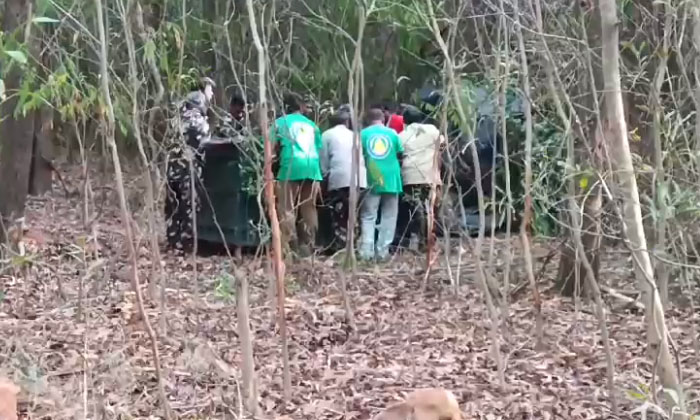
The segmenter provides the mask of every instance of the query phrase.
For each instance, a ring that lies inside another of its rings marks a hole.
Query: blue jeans
[[[360,212],[361,230],[361,235],[359,247],[359,256],[363,259],[371,259],[376,256],[383,259],[387,257],[389,252],[389,247],[394,238],[397,221],[399,198],[398,194],[377,194],[369,192],[364,197]],[[381,221],[378,227],[379,233],[375,249],[375,233],[377,217],[380,210],[381,212]]]

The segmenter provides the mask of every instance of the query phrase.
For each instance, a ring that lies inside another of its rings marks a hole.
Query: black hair
[[[393,112],[397,111],[398,106],[394,102],[390,101],[384,101],[380,108],[384,110],[384,111]]]
[[[284,95],[283,101],[284,109],[285,113],[294,113],[300,111],[302,107],[302,99],[299,95],[290,92]]]
[[[338,125],[344,125],[349,128],[351,127],[351,114],[346,111],[340,111],[332,115],[329,119],[330,124],[333,128]]]
[[[406,125],[414,123],[422,123],[426,121],[426,116],[421,110],[416,107],[412,106],[408,106],[404,108],[403,116],[403,120]]]
[[[368,110],[366,119],[368,123],[373,123],[378,121],[382,121],[383,122],[385,118],[384,113],[384,111],[380,108],[372,108]]]
[[[246,102],[246,101],[243,94],[240,89],[235,89],[232,94],[231,96],[229,105],[232,107],[235,106],[245,106]]]

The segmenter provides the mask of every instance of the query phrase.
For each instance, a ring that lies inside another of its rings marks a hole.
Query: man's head
[[[294,93],[286,93],[283,99],[284,111],[287,114],[300,113],[304,113],[306,109],[306,105],[300,96]]]
[[[369,109],[377,109],[382,111],[383,116],[384,120],[384,124],[388,124],[389,118],[391,114],[387,109],[386,107],[386,103],[375,103],[370,105]]]
[[[372,108],[368,110],[366,119],[369,125],[375,125],[379,124],[384,125],[384,119],[385,115],[383,110],[378,108]]]
[[[350,129],[352,128],[351,120],[351,116],[349,112],[345,111],[339,111],[339,112],[331,116],[329,121],[332,127],[336,127],[337,126],[342,125]]]
[[[233,118],[237,120],[241,120],[244,117],[245,111],[246,102],[242,94],[238,89],[232,94],[229,106],[229,111]]]
[[[416,107],[411,106],[407,106],[404,110],[403,115],[403,119],[405,124],[407,125],[415,123],[422,123],[426,120],[426,116]]]
[[[390,101],[386,101],[382,104],[382,108],[384,112],[386,121],[390,119],[391,115],[397,113],[398,111],[398,107],[395,102]]]

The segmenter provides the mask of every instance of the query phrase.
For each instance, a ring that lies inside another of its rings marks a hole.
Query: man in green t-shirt
[[[285,115],[276,120],[272,129],[271,139],[275,144],[275,153],[279,166],[277,173],[277,199],[280,216],[281,238],[283,247],[289,249],[290,245],[304,255],[308,255],[312,252],[318,224],[316,200],[319,187],[318,182],[322,180],[319,153],[322,146],[321,133],[317,125],[302,114],[305,108],[302,99],[293,94],[287,94],[284,99]],[[300,212],[301,220],[297,228],[297,208]]]
[[[360,214],[361,226],[361,236],[359,249],[360,259],[370,259],[376,256],[381,259],[387,258],[389,247],[393,240],[397,221],[399,195],[402,191],[401,169],[399,163],[399,154],[403,153],[403,149],[396,131],[384,125],[384,112],[380,109],[370,109],[367,117],[369,124],[361,133],[361,138],[366,167],[368,191],[363,201]],[[375,250],[375,230],[378,211],[381,211],[381,221],[379,227],[379,233]]]

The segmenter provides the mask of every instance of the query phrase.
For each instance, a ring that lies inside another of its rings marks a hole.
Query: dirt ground
[[[607,317],[615,365],[615,396],[620,406],[618,416],[611,413],[606,381],[606,363],[598,325],[591,306],[559,297],[553,287],[557,258],[547,264],[539,281],[543,293],[544,349],[536,350],[534,312],[516,241],[511,283],[519,291],[510,297],[507,322],[499,328],[499,351],[505,367],[505,387],[499,386],[485,298],[475,278],[473,243],[465,240],[462,248],[453,240],[449,270],[443,253],[428,280],[428,288],[422,293],[424,257],[403,255],[381,266],[363,266],[349,284],[358,331],[351,332],[345,319],[335,259],[321,257],[288,267],[286,313],[288,323],[293,399],[283,402],[281,350],[265,261],[249,256],[236,263],[221,255],[197,257],[195,271],[192,259],[163,254],[162,275],[166,287],[156,289],[156,300],[147,299],[148,316],[157,331],[167,396],[178,419],[242,419],[238,387],[240,358],[235,302],[235,282],[244,275],[251,283],[251,316],[258,387],[263,418],[320,419],[367,419],[414,388],[438,386],[452,390],[459,399],[465,419],[641,419],[640,407],[654,404],[650,392],[653,359],[646,356],[643,313],[607,295]],[[105,203],[90,210],[100,215],[87,230],[81,218],[82,200],[77,196],[67,197],[58,187],[53,194],[31,200],[25,219],[29,228],[26,258],[16,258],[0,272],[0,371],[21,386],[21,414],[27,419],[162,419],[149,340],[137,312],[129,278],[127,253],[113,190],[105,186],[95,192]],[[700,355],[694,347],[692,324],[698,325],[698,314],[670,310],[667,318],[689,399],[697,412],[700,395]],[[622,249],[604,253],[601,279],[619,290],[633,290],[631,261]],[[141,212],[136,214],[140,271],[144,294],[154,271]],[[490,239],[486,241],[482,259],[501,283],[507,244],[502,236],[494,242],[494,254],[489,258]],[[538,271],[554,242],[538,241],[533,248]],[[459,271],[460,286],[449,284]],[[165,312],[160,310],[161,292],[165,297]]]

